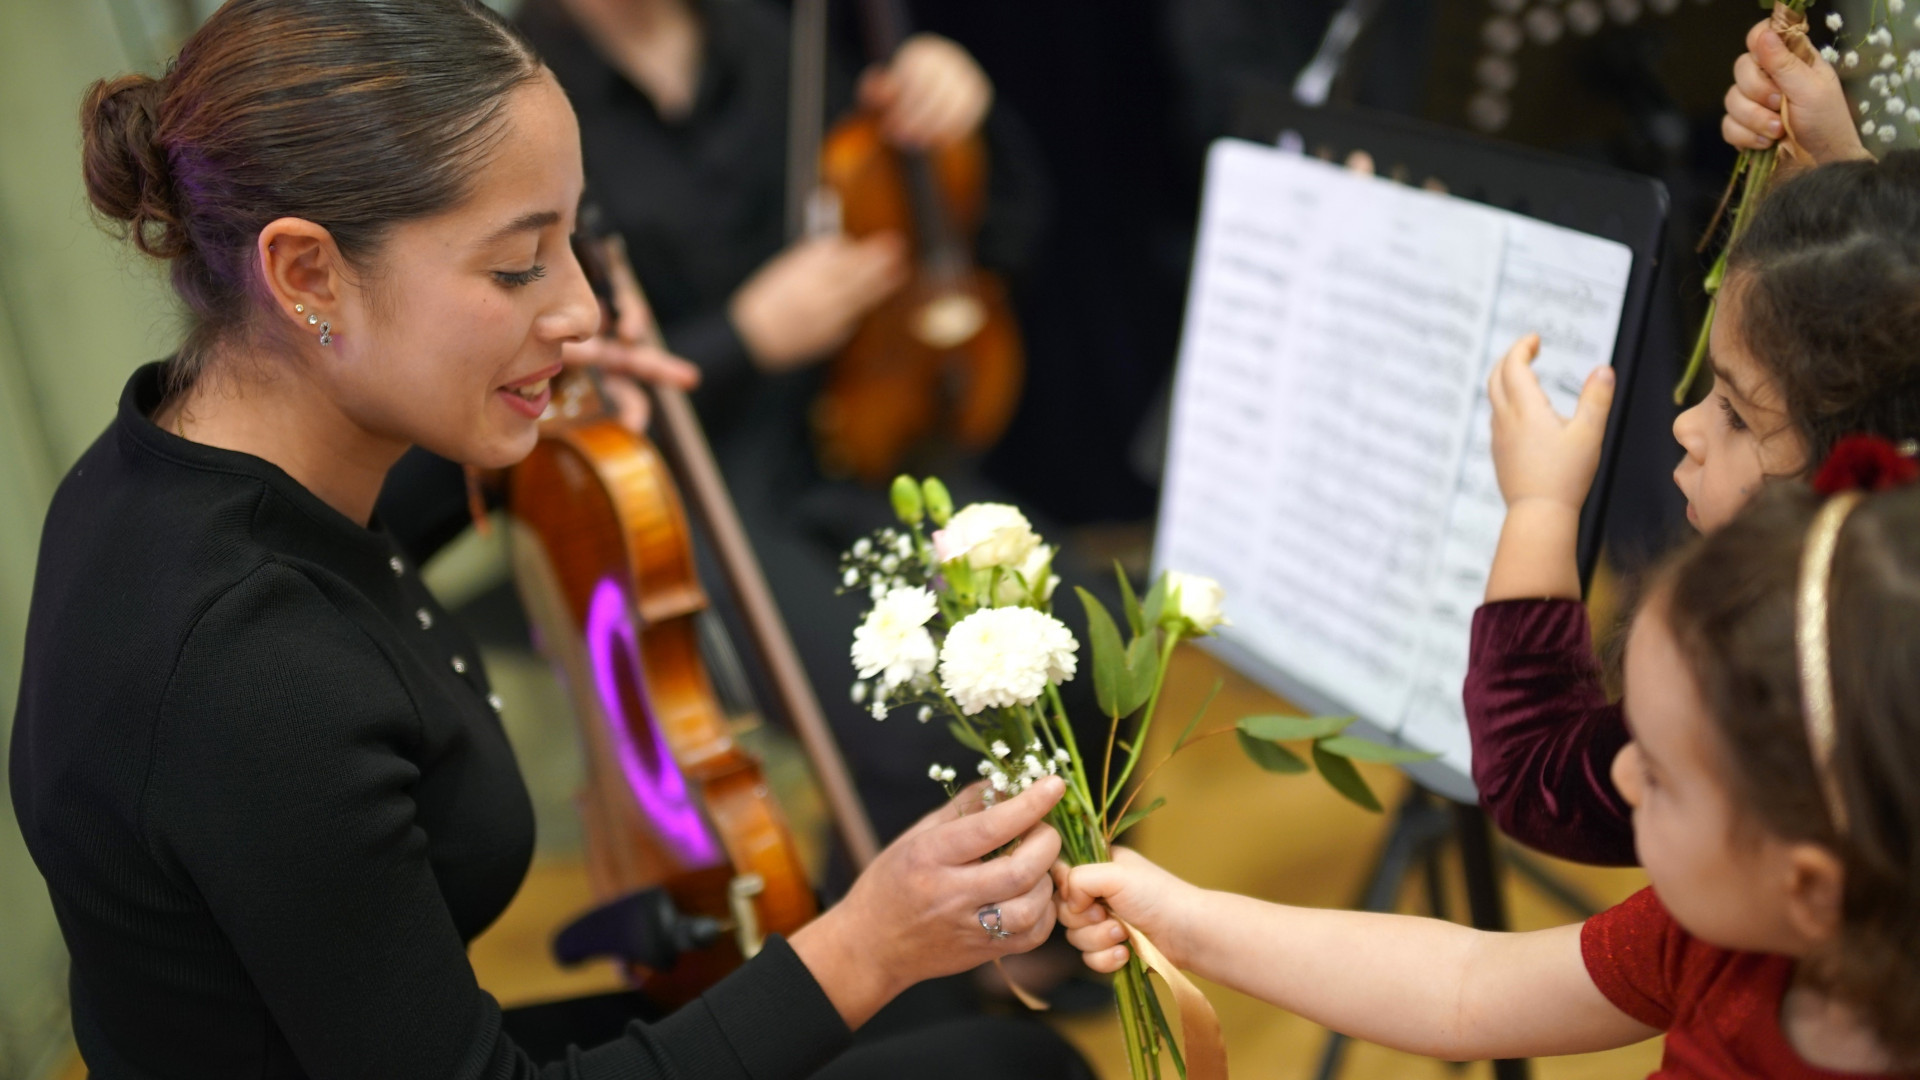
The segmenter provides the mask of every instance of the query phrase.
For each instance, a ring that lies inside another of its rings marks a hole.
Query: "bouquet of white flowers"
[[[1109,722],[1104,753],[1082,754],[1058,688],[1082,670],[1080,642],[1052,612],[1055,549],[1044,542],[1016,507],[976,503],[956,512],[942,482],[901,476],[890,491],[900,525],[856,542],[842,560],[842,586],[867,593],[873,605],[854,635],[851,657],[859,678],[851,693],[878,720],[907,708],[924,724],[940,718],[962,747],[979,755],[976,772],[988,782],[987,801],[1014,795],[1043,776],[1062,775],[1068,790],[1047,819],[1061,835],[1063,856],[1074,865],[1108,860],[1113,839],[1163,805],[1162,798],[1136,809],[1127,789],[1146,747],[1175,647],[1224,625],[1222,588],[1211,579],[1174,572],[1163,573],[1142,598],[1119,573],[1126,634],[1099,600],[1083,589],[1076,590],[1087,611],[1094,697]],[[1142,961],[1173,983],[1181,1003],[1196,1075],[1224,1075],[1224,1055],[1205,999],[1142,938],[1135,937],[1134,959],[1118,974],[1115,990],[1133,1078],[1160,1077],[1160,1051],[1169,1051],[1181,1076],[1188,1070]],[[1281,773],[1308,772],[1307,761],[1278,743],[1312,741],[1311,761],[1336,789],[1364,806],[1380,807],[1348,759],[1401,761],[1424,757],[1343,735],[1351,719],[1261,716],[1207,734],[1235,732],[1248,755],[1265,768]],[[961,770],[934,762],[928,775],[955,794]],[[1197,1011],[1216,1034],[1208,1048],[1199,1046],[1193,1026]],[[1192,742],[1205,704],[1174,743],[1173,753]]]

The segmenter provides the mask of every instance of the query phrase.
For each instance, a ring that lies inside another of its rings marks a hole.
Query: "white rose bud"
[[[1014,506],[992,503],[970,504],[953,515],[944,528],[935,532],[932,537],[937,562],[948,563],[964,558],[972,569],[981,570],[997,567],[1015,568],[1021,566],[1040,544],[1040,539],[1022,513]]]
[[[1218,582],[1211,578],[1174,571],[1168,571],[1166,614],[1185,621],[1202,634],[1228,622],[1221,611],[1226,593]]]

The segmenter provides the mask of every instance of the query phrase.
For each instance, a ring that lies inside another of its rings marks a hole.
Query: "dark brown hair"
[[[1877,434],[1897,442],[1920,435],[1920,247],[1920,151],[1893,152],[1880,162],[1832,163],[1786,181],[1764,199],[1749,229],[1729,252],[1727,288],[1738,296],[1739,322],[1732,329],[1780,387],[1787,416],[1806,442],[1808,472],[1825,458],[1838,438],[1850,434]]]
[[[190,330],[168,373],[172,390],[187,386],[205,364],[211,345],[247,327],[263,293],[253,255],[260,229],[279,216],[301,217],[327,228],[350,267],[368,274],[391,226],[451,209],[464,199],[495,138],[508,93],[541,71],[536,53],[479,0],[229,0],[187,41],[162,78],[127,75],[93,84],[82,105],[83,169],[90,200],[101,213],[122,223],[141,252],[170,262],[172,282],[190,312]]]
[[[1715,721],[1735,798],[1767,832],[1784,839],[1816,842],[1838,854],[1845,868],[1843,927],[1834,946],[1809,959],[1806,970],[1817,984],[1859,1012],[1907,1068],[1920,1064],[1920,488],[1869,496],[1851,513],[1838,539],[1831,572],[1829,630],[1837,731],[1831,767],[1844,801],[1848,827],[1837,831],[1823,801],[1805,726],[1794,636],[1796,591],[1805,536],[1822,500],[1803,484],[1772,485],[1730,524],[1678,554],[1657,573],[1648,595],[1663,598],[1665,618]]]

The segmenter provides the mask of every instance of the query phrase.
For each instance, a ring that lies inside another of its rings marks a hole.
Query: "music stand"
[[[1302,107],[1282,85],[1254,85],[1242,96],[1231,134],[1339,161],[1357,149],[1370,154],[1379,174],[1414,184],[1437,178],[1454,195],[1623,243],[1634,252],[1613,359],[1617,388],[1596,478],[1579,522],[1578,563],[1584,591],[1598,558],[1607,500],[1652,297],[1670,203],[1665,186],[1655,179],[1492,140],[1424,122],[1353,107]],[[1436,917],[1447,917],[1438,859],[1448,839],[1459,845],[1472,926],[1505,930],[1507,923],[1492,832],[1470,777],[1436,761],[1403,766],[1415,784],[1401,805],[1357,906],[1363,910],[1392,911],[1407,875],[1424,866],[1428,907]],[[1312,712],[1347,712],[1294,677],[1229,641],[1204,643],[1237,669]],[[1594,913],[1592,904],[1519,851],[1507,849],[1504,860],[1553,899],[1584,916]],[[1316,1075],[1327,1079],[1338,1073],[1347,1039],[1331,1034]],[[1526,1060],[1495,1061],[1498,1080],[1520,1080],[1530,1074]],[[1376,738],[1391,737],[1361,720],[1355,730]]]

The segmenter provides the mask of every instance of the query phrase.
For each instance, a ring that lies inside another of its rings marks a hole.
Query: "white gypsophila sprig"
[[[875,679],[876,698],[885,698],[892,690],[915,683],[934,672],[939,653],[927,625],[939,611],[937,598],[926,587],[894,587],[879,598],[861,626],[855,630],[851,659],[861,679]]]
[[[943,689],[965,715],[974,715],[986,709],[1032,705],[1051,685],[1071,680],[1076,670],[1078,644],[1066,626],[1054,617],[1029,607],[986,608],[972,613],[951,628],[940,651],[939,672]]]

